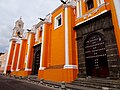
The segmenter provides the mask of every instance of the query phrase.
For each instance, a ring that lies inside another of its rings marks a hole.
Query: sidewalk
[[[82,86],[72,85],[68,83],[60,82],[62,83],[58,82],[49,81],[42,79],[38,79],[34,77],[34,78],[29,77],[25,77],[19,76],[21,77],[13,76],[10,75],[6,76],[4,74],[4,77],[13,79],[18,80],[25,82],[26,82],[34,84],[41,85],[43,86],[52,88],[56,90],[100,90],[102,89],[97,89],[85,87]]]

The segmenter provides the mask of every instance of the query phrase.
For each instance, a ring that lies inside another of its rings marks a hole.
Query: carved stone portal
[[[77,36],[76,41],[77,39],[78,55],[78,66],[79,72],[78,77],[84,77],[88,76],[97,77],[112,77],[116,78],[119,77],[120,73],[119,75],[120,66],[118,54],[118,50],[116,42],[116,39],[114,33],[114,29],[111,17],[111,13],[110,11],[108,12],[103,14],[93,19],[75,27],[73,28],[76,30]]]

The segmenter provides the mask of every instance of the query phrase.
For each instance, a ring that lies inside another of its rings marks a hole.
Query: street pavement
[[[0,75],[0,90],[56,90],[54,89],[40,85],[34,84],[27,82],[22,81],[13,79]]]

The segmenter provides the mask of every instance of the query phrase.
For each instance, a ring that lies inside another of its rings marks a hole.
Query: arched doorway
[[[34,49],[34,55],[33,60],[32,71],[32,75],[34,75],[38,74],[38,72],[40,64],[40,59],[41,49],[40,51],[41,47],[41,44],[39,44],[33,47]]]
[[[85,40],[84,44],[85,60],[86,66],[86,70],[87,76],[100,77],[107,77],[109,74],[108,69],[108,65],[106,52],[105,43],[104,36],[102,34],[98,33],[96,33],[89,35]]]

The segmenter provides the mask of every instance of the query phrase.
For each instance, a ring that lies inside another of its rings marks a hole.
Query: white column
[[[69,65],[69,49],[68,44],[69,46],[68,42],[69,44],[68,39],[68,7],[65,7],[65,66]]]
[[[77,19],[80,15],[80,4],[79,0],[77,0]]]
[[[20,50],[19,51],[17,64],[16,71],[19,71],[19,67],[18,69],[20,60],[20,56],[22,49],[22,40],[20,40]]]
[[[68,7],[66,5],[65,8],[65,62],[64,69],[73,68],[77,68],[77,66],[75,65],[70,65],[69,62],[69,40],[68,42],[69,38],[69,30],[68,25],[69,27],[68,22],[68,13],[69,15],[68,11]]]
[[[43,24],[43,28],[42,35],[42,44],[41,49],[41,53],[40,57],[41,55],[40,60],[40,65],[39,70],[44,70],[45,68],[46,67],[42,67],[43,54],[44,42],[45,30],[45,24]]]
[[[7,57],[6,64],[4,70],[5,75],[6,74],[7,66],[8,66],[8,62],[9,58],[12,45],[12,39],[10,42],[9,49]]]
[[[80,0],[79,4],[80,2],[80,16],[82,16],[82,1]]]
[[[30,41],[32,37],[31,33],[28,38],[28,41],[27,45],[28,43],[28,48],[26,58],[26,62],[25,60],[26,64],[25,63],[26,67],[25,65],[25,71],[31,71],[31,69],[28,69],[28,58],[30,51],[29,52],[30,48],[30,43],[31,45]]]
[[[81,0],[77,0],[77,18],[82,16],[82,1]]]
[[[36,36],[35,41],[39,41],[38,35],[39,31],[37,28],[36,33],[35,38]]]

